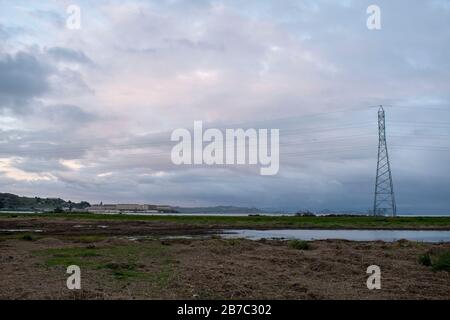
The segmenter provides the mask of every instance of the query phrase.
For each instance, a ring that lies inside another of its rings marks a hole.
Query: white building
[[[101,204],[103,203],[97,205],[93,205],[87,208],[88,212],[97,213],[114,213],[129,212],[152,213],[165,212],[172,213],[177,211],[173,207],[165,205],[136,204]]]

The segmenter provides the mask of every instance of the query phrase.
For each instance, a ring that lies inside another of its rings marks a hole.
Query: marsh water
[[[337,239],[357,241],[382,241],[391,242],[403,239],[422,242],[450,242],[450,231],[418,230],[301,230],[297,229],[287,230],[258,230],[240,229],[238,230],[227,230],[223,232],[222,236],[228,238],[244,238],[254,240],[258,240],[263,238],[268,239],[281,239],[316,240]]]

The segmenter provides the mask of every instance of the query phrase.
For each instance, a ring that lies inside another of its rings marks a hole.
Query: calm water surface
[[[227,230],[221,235],[227,238],[243,238],[255,240],[265,238],[267,239],[276,238],[306,240],[316,240],[337,239],[357,241],[375,241],[379,240],[389,242],[396,241],[402,239],[424,242],[450,242],[450,231],[434,231],[430,230],[425,231],[411,230],[301,230],[297,229],[289,230],[244,230]]]

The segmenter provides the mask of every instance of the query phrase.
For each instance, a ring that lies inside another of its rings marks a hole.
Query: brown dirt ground
[[[58,235],[56,236],[99,235],[117,236],[124,235],[132,235],[136,236],[143,235],[163,235],[167,236],[174,235],[198,235],[211,233],[213,230],[222,229],[220,225],[198,224],[190,225],[171,222],[128,221],[124,220],[115,221],[108,220],[104,221],[94,220],[85,220],[69,218],[21,218],[0,218],[0,230],[19,229],[42,230],[42,234],[51,236]]]
[[[311,242],[311,250],[297,250],[290,247],[283,241],[268,240],[254,241],[238,239],[185,239],[132,241],[122,237],[131,234],[175,235],[184,233],[197,234],[207,233],[207,227],[186,226],[185,230],[173,230],[169,224],[148,224],[143,226],[138,222],[127,222],[124,230],[124,222],[108,222],[108,228],[98,228],[102,223],[90,221],[57,221],[52,229],[47,220],[45,227],[47,231],[41,234],[32,234],[31,242],[17,233],[0,235],[0,299],[446,299],[450,299],[450,274],[444,271],[434,272],[429,268],[418,263],[418,256],[428,251],[450,250],[450,244],[427,244],[405,241],[392,243],[376,242],[359,242],[332,240]],[[82,290],[69,291],[66,286],[66,266],[73,260],[80,264],[82,275]],[[382,289],[370,291],[366,288],[367,267],[373,264],[380,266],[382,273]],[[38,229],[42,221],[30,219],[10,228],[23,228]],[[7,229],[2,223],[0,229]]]

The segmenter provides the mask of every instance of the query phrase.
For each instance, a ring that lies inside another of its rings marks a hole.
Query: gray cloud
[[[77,125],[79,126],[98,119],[97,115],[87,112],[82,109],[78,106],[72,105],[51,105],[40,109],[35,112],[41,113],[38,115],[55,123],[63,123],[66,128],[69,125]]]
[[[36,20],[45,22],[56,28],[63,28],[65,25],[65,18],[59,13],[55,10],[38,9],[36,10],[32,9],[28,11],[28,14],[33,17],[37,19]]]
[[[4,54],[0,55],[0,108],[10,108],[14,111],[20,112],[27,107],[30,100],[41,95],[49,90],[48,76],[51,72],[49,67],[31,54],[26,52],[19,52],[13,55],[9,54]]]
[[[0,24],[0,39],[3,40],[7,40],[21,34],[25,33],[25,32],[24,28],[16,27],[10,27]]]
[[[92,63],[92,62],[87,55],[83,52],[79,50],[74,50],[69,48],[57,47],[54,47],[47,49],[47,53],[54,58],[59,61],[74,62],[84,64],[88,64]]]
[[[9,37],[9,35],[3,26],[0,23],[0,39],[4,40]]]

